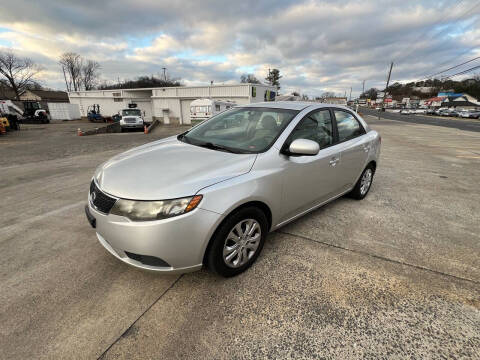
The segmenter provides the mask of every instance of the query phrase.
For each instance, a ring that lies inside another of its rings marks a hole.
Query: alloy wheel
[[[237,268],[248,262],[255,254],[260,244],[261,238],[261,227],[257,220],[253,219],[244,219],[235,225],[230,231],[225,241],[223,251],[223,260],[228,267]]]
[[[361,179],[360,188],[360,192],[362,196],[366,194],[368,191],[371,185],[372,179],[373,174],[372,169],[369,168],[365,170]]]

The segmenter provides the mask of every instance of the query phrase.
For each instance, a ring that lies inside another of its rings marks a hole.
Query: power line
[[[479,56],[472,59],[457,65],[444,70],[431,75],[426,76],[425,79],[427,79],[443,73],[461,66],[476,60],[479,59],[480,59],[480,56]]]
[[[478,65],[476,66],[466,70],[464,70],[458,73],[451,75],[446,76],[444,79],[448,79],[452,77],[459,76],[457,75],[462,75],[474,70],[479,69],[480,69],[480,65]]]

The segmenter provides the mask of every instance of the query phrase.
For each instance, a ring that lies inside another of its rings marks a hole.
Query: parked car
[[[441,117],[442,116],[445,116],[458,117],[458,112],[454,109],[445,109],[440,112]]]
[[[247,269],[261,253],[267,233],[277,229],[305,214],[345,194],[360,200],[369,192],[379,159],[381,139],[378,133],[370,128],[360,116],[349,109],[338,105],[296,102],[265,102],[236,107],[215,116],[179,135],[157,141],[135,148],[115,157],[98,167],[92,179],[85,212],[90,223],[95,229],[99,242],[114,256],[126,263],[141,268],[163,272],[184,272],[198,270],[204,264],[222,276],[236,275]]]
[[[426,110],[426,114],[429,115],[434,115],[435,113],[435,109],[431,108],[430,108]]]
[[[413,111],[415,110],[408,109],[402,109],[401,111],[400,109],[400,114],[407,115],[416,113]]]
[[[427,113],[427,109],[422,108],[418,108],[414,110],[414,113],[417,114],[425,114]]]
[[[480,117],[480,110],[478,109],[472,109],[468,110],[464,110],[459,113],[459,116],[463,118],[472,118],[479,119]]]

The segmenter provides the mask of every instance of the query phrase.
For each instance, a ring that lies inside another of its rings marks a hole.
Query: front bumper
[[[163,220],[140,222],[133,222],[124,217],[110,214],[106,215],[94,209],[89,201],[86,207],[87,218],[91,225],[95,227],[97,237],[100,243],[113,255],[120,260],[128,264],[139,268],[161,272],[170,273],[176,272],[180,273],[198,270],[202,267],[204,253],[214,231],[223,218],[220,214],[198,208],[189,213]]]
[[[143,128],[144,126],[144,124],[142,123],[124,123],[122,124],[121,122],[120,126],[123,128]]]

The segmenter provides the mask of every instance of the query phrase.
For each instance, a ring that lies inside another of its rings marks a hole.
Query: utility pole
[[[386,87],[384,92],[383,103],[382,107],[384,107],[385,100],[387,91],[389,84],[391,76],[392,69],[394,64],[395,63],[391,62],[389,71],[387,80]]]
[[[365,90],[365,80],[363,80],[362,87],[362,94],[364,94]]]
[[[164,81],[168,80],[166,78],[166,67],[162,67],[163,71],[163,72]]]
[[[349,101],[353,100],[352,99],[352,87],[350,87]]]
[[[70,92],[70,88],[68,83],[67,80],[64,66],[62,66],[62,68],[63,72],[66,85],[67,91],[68,92]]]
[[[389,84],[391,76],[392,69],[394,64],[395,63],[391,62],[389,71],[386,86],[382,102],[382,111],[385,111],[385,102],[386,94]],[[380,119],[380,112],[378,118]]]

